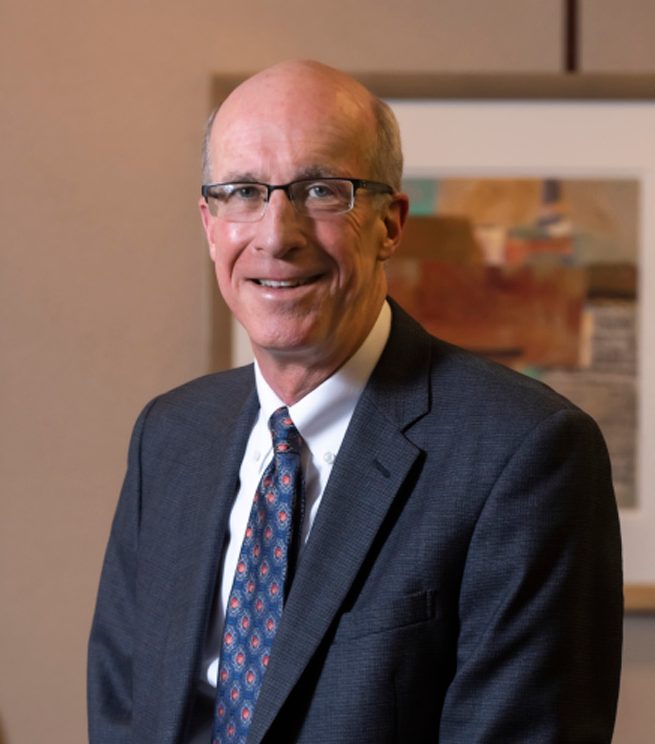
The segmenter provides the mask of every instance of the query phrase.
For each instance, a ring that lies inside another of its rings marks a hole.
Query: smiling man
[[[208,124],[200,211],[220,292],[250,337],[256,364],[191,382],[152,401],[141,414],[132,437],[128,471],[108,546],[89,649],[89,723],[91,744],[258,743],[347,744],[501,742],[610,742],[616,705],[621,645],[621,566],[617,516],[606,450],[594,421],[548,388],[430,337],[388,297],[383,263],[398,249],[409,203],[400,189],[402,162],[397,125],[391,111],[351,77],[316,62],[287,62],[254,75],[231,94]]]
[[[215,117],[209,138],[206,177],[208,185],[200,208],[220,291],[233,313],[247,330],[262,374],[283,401],[292,405],[336,371],[359,348],[377,319],[387,291],[383,264],[397,248],[407,209],[407,197],[400,192],[400,158],[390,158],[370,134],[378,129],[371,97],[353,80],[317,65],[289,65],[271,69],[249,80],[228,98]],[[288,188],[269,189],[266,184],[289,184]]]

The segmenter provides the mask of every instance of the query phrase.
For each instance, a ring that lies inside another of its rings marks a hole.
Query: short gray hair
[[[206,123],[203,137],[201,158],[202,170],[202,180],[203,184],[209,184],[212,182],[211,167],[211,160],[210,143],[213,124],[220,106],[217,106],[210,115]]]
[[[379,98],[372,96],[372,110],[376,124],[376,139],[371,145],[370,156],[372,169],[374,178],[389,185],[397,191],[401,191],[401,186],[403,167],[403,156],[399,126],[395,114],[389,105]]]

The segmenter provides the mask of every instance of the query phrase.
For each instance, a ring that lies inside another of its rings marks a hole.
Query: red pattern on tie
[[[295,528],[294,514],[298,515],[302,480],[300,465],[301,440],[285,406],[274,412],[269,421],[273,442],[273,459],[266,469],[256,490],[235,573],[233,585],[227,605],[219,667],[212,744],[245,744],[264,674],[268,666],[272,646],[282,614],[291,538]]]

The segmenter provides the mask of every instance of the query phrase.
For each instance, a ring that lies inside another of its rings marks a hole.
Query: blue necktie
[[[301,438],[290,417],[287,407],[281,407],[273,413],[269,421],[273,442],[273,459],[267,467],[256,490],[226,610],[219,666],[212,744],[245,744],[263,677],[268,665],[272,644],[280,622],[288,577],[289,554],[293,551],[292,536],[298,529],[301,511],[301,469],[300,460]]]

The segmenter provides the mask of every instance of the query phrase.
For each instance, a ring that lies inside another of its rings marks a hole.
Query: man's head
[[[399,128],[395,115],[389,106],[362,86],[359,86],[361,93],[369,98],[375,124],[374,128],[370,133],[370,162],[371,178],[390,185],[397,191],[400,191],[403,168],[403,156]],[[203,183],[209,184],[213,182],[211,163],[211,138],[214,121],[219,110],[217,107],[209,118],[205,130],[202,151],[202,169]],[[344,74],[310,61],[299,61],[276,66],[281,68],[289,64],[305,65],[310,69],[320,70],[321,68],[343,76],[343,80],[358,84]]]
[[[230,309],[247,330],[257,359],[270,385],[290,402],[301,397],[342,365],[361,344],[375,321],[387,290],[383,264],[397,249],[407,209],[407,198],[398,192],[402,165],[397,127],[392,113],[355,80],[340,72],[314,62],[289,62],[272,67],[247,80],[228,97],[214,117],[206,139],[205,183],[224,183],[284,185],[301,179],[342,178],[387,183],[391,194],[380,194],[382,187],[356,187],[352,209],[336,213],[302,208],[302,204],[324,203],[325,184],[308,184],[308,201],[300,203],[299,190],[293,190],[295,207],[282,189],[268,191],[268,202],[254,221],[240,221],[243,216],[224,206],[201,200],[200,209],[220,289]],[[255,190],[247,186],[236,191],[235,198],[240,205],[252,199]]]

